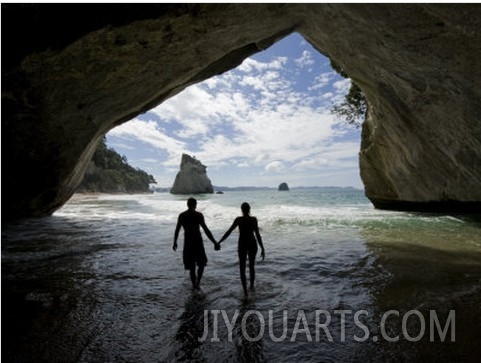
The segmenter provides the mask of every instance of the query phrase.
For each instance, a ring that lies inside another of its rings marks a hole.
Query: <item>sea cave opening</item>
[[[156,107],[113,129],[106,136],[106,144],[121,154],[134,166],[152,175],[156,181],[155,190],[167,190],[172,186],[183,152],[194,156],[208,167],[207,174],[215,186],[238,187],[277,187],[282,181],[293,187],[327,186],[363,188],[359,174],[358,155],[360,147],[360,128],[333,112],[333,107],[344,102],[353,81],[334,70],[329,59],[312,47],[300,34],[295,32],[278,41],[270,47],[245,59],[238,67],[191,86]]]

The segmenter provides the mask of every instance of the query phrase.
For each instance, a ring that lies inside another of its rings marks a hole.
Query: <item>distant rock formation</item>
[[[131,194],[138,193],[150,193],[154,192],[150,188],[150,184],[156,184],[155,178],[144,171],[128,164],[127,159],[119,154],[113,149],[107,147],[105,136],[98,145],[94,154],[85,172],[82,182],[75,192],[81,193],[111,193],[115,194],[122,193],[127,193]]]
[[[284,182],[280,184],[278,188],[278,191],[289,191],[289,188],[287,183]]]
[[[187,154],[183,154],[181,159],[180,170],[177,174],[173,186],[170,191],[171,194],[192,194],[213,193],[213,187],[209,178],[207,177],[206,168],[200,161]]]

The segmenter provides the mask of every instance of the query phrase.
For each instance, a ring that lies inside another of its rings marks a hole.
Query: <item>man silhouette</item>
[[[202,276],[208,260],[205,251],[202,237],[200,227],[202,227],[206,235],[214,244],[217,250],[217,244],[211,232],[205,223],[203,214],[195,210],[197,205],[196,199],[191,197],[187,201],[188,209],[185,211],[179,214],[174,236],[173,250],[176,251],[178,246],[177,241],[181,226],[184,230],[184,237],[183,260],[184,266],[186,270],[190,270],[190,276],[192,283],[194,289],[199,289]],[[197,265],[197,274],[196,276],[195,265]]]

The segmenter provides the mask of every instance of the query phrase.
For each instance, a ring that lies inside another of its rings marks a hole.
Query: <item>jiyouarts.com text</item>
[[[348,339],[353,339],[358,342],[364,342],[370,340],[375,342],[381,339],[390,342],[396,342],[402,339],[412,342],[417,342],[428,334],[430,341],[455,341],[455,310],[450,310],[446,318],[446,313],[440,315],[445,318],[439,318],[435,309],[423,314],[417,310],[412,310],[402,313],[396,310],[389,310],[382,314],[378,326],[377,333],[373,334],[365,322],[371,316],[367,310],[334,310],[330,312],[326,310],[319,310],[311,311],[299,310],[295,312],[285,310],[281,311],[269,310],[263,313],[257,310],[235,311],[229,313],[225,310],[204,310],[204,327],[202,336],[198,337],[198,341],[220,342],[222,340],[232,341],[234,330],[246,340],[253,342],[263,339],[269,339],[275,342],[292,341],[301,340],[311,342],[325,341],[330,342],[344,342]],[[227,329],[227,334],[220,334],[223,329]],[[399,329],[392,329],[395,325]]]

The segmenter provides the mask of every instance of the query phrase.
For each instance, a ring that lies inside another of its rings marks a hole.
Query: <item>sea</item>
[[[6,362],[420,362],[478,362],[481,350],[481,215],[435,214],[376,210],[361,190],[350,188],[316,188],[312,189],[227,191],[222,194],[196,195],[198,207],[215,238],[219,240],[240,213],[241,202],[249,202],[252,216],[257,217],[265,250],[264,261],[257,255],[255,287],[245,296],[240,282],[236,230],[223,243],[219,252],[203,234],[208,261],[199,290],[193,289],[182,261],[183,234],[180,235],[178,251],[173,251],[172,244],[178,214],[186,210],[187,197],[162,193],[134,195],[76,195],[50,217],[22,220],[2,225],[2,359]]]

